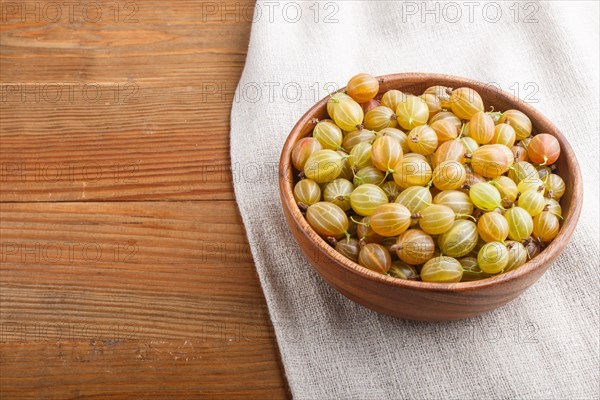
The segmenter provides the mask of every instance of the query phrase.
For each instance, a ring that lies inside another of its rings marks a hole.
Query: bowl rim
[[[581,212],[583,189],[581,173],[575,153],[565,137],[551,121],[533,107],[514,95],[495,87],[495,94],[510,104],[512,108],[522,111],[530,118],[534,125],[543,124],[550,127],[549,131],[540,133],[550,133],[559,140],[561,147],[561,157],[566,157],[568,166],[573,175],[567,184],[572,186],[572,199],[568,216],[564,220],[557,236],[541,253],[518,268],[496,276],[475,281],[451,283],[439,283],[405,280],[372,271],[340,254],[312,229],[296,204],[293,195],[293,167],[291,163],[291,152],[294,145],[298,140],[306,136],[301,135],[303,129],[326,104],[329,96],[324,97],[315,104],[299,119],[290,132],[282,149],[279,165],[279,183],[282,206],[286,207],[300,231],[318,251],[324,252],[341,267],[361,277],[373,280],[393,287],[434,292],[463,292],[481,289],[508,283],[517,280],[551,262],[562,252],[575,228]],[[462,87],[471,87],[478,90],[490,85],[471,79],[453,75],[430,73],[407,72],[377,76],[380,82],[403,80],[410,81],[418,80],[439,81],[454,81]],[[337,92],[343,91],[346,87],[340,88]]]

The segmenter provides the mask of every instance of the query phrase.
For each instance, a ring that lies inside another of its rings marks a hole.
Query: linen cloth
[[[271,3],[258,1],[255,11],[248,55],[231,114],[231,151],[236,196],[277,337],[284,368],[293,396],[298,399],[453,399],[497,398],[560,399],[599,398],[599,370],[598,133],[598,3],[558,2],[470,2],[455,2],[347,1],[325,2],[304,1]],[[360,71],[378,75],[401,72],[435,72],[463,76],[494,84],[531,103],[559,126],[575,149],[584,177],[584,203],[581,220],[568,247],[541,280],[516,300],[493,312],[465,321],[441,323],[412,322],[381,315],[359,306],[332,289],[314,272],[297,247],[282,214],[278,191],[277,166],[282,146],[293,125],[311,105],[327,94],[323,87],[332,82],[343,87],[349,78]]]

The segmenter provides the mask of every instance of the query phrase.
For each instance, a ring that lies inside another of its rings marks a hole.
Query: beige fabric
[[[599,398],[598,158],[598,2],[520,3],[518,22],[514,22],[515,2],[497,2],[490,6],[475,1],[471,21],[467,3],[457,2],[462,14],[458,21],[447,3],[438,3],[439,23],[435,14],[423,14],[423,2],[379,1],[347,1],[327,2],[299,1],[291,5],[258,2],[261,14],[255,14],[246,66],[239,87],[231,118],[231,149],[236,195],[275,329],[288,381],[296,399],[370,399],[493,398],[562,399]],[[349,301],[325,284],[301,255],[280,211],[276,167],[284,140],[297,119],[318,99],[327,95],[322,86],[331,81],[342,85],[355,73],[365,71],[376,75],[414,71],[448,73],[496,83],[506,91],[515,91],[556,122],[573,145],[584,173],[585,197],[582,218],[574,236],[556,265],[535,285],[511,304],[481,317],[454,323],[415,323],[379,315]],[[296,5],[301,6],[302,16],[294,23]],[[503,13],[494,23],[496,5]],[[523,22],[528,15],[538,22]],[[426,7],[436,13],[434,2]],[[303,93],[296,102],[297,89]],[[315,7],[320,11],[315,23]]]

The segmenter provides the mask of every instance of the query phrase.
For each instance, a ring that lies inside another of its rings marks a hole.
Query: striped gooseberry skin
[[[401,193],[402,189],[392,180],[393,181],[388,181],[379,186],[384,190],[384,191],[388,197],[388,198],[390,202],[394,202],[397,197]]]
[[[559,175],[551,173],[546,176],[545,183],[545,194],[546,196],[555,200],[559,200],[564,194],[566,190],[566,186],[564,181]]]
[[[475,173],[487,178],[494,178],[503,174],[509,170],[510,165],[510,161],[507,157],[504,151],[499,148],[492,145],[483,145],[473,152],[471,158],[471,165]]]
[[[470,118],[469,125],[469,136],[481,145],[490,143],[494,137],[495,127],[494,122],[490,116],[486,113],[482,111],[478,111]]]
[[[458,137],[459,132],[455,124],[451,120],[447,119],[444,119],[433,122],[430,126],[432,130],[437,134],[438,143],[443,143]]]
[[[465,120],[469,120],[476,113],[484,110],[484,106],[483,101],[479,94],[474,89],[464,87],[453,90],[449,100],[451,111],[458,117]]]
[[[367,166],[357,171],[354,176],[353,180],[354,186],[359,186],[365,184],[370,184],[379,185],[384,179],[384,174],[378,169],[373,166]]]
[[[471,154],[480,147],[479,145],[473,138],[469,137],[465,137],[463,136],[460,140],[464,147],[466,152]]]
[[[543,186],[541,190],[528,190],[520,194],[518,198],[517,203],[519,207],[524,209],[533,217],[537,216],[543,211],[546,204],[545,199],[543,195]]]
[[[556,162],[556,161],[560,155],[560,145],[557,139],[550,134],[542,133],[533,137],[529,143],[528,148],[528,153],[530,160],[539,165],[550,165]]]
[[[425,93],[420,96],[424,101],[428,107],[429,111],[429,115],[430,117],[435,114],[441,111],[442,107],[441,100],[436,96],[432,94],[428,93]]]
[[[351,167],[358,170],[373,165],[371,156],[372,154],[372,145],[367,142],[360,142],[351,149],[348,160]]]
[[[505,155],[508,161],[508,163],[509,169],[514,163],[514,155],[509,147],[504,145],[505,144],[491,144],[487,146],[491,146],[492,148],[496,148],[502,151]]]
[[[378,234],[385,237],[397,236],[406,231],[409,227],[411,223],[411,213],[406,207],[398,203],[390,203],[388,204],[384,204],[376,208],[372,215],[370,217],[371,228]]]
[[[469,192],[469,196],[474,205],[478,208],[484,211],[493,211],[498,208],[501,208],[501,201],[502,201],[500,193],[495,186],[488,182],[481,182],[475,184],[470,187]]]
[[[345,179],[350,180],[352,179],[354,174],[352,168],[352,167],[349,162],[349,154],[341,150],[337,150],[336,152],[342,157],[342,169],[339,176],[337,177]]]
[[[312,137],[307,137],[299,140],[293,147],[291,157],[292,163],[297,170],[302,171],[308,158],[315,152],[324,149],[319,141]]]
[[[408,145],[411,151],[422,155],[426,156],[433,153],[437,149],[438,145],[438,140],[437,136],[435,132],[430,126],[426,125],[420,125],[411,130],[408,135]]]
[[[468,152],[461,140],[449,140],[439,145],[439,146],[433,154],[432,161],[432,167],[434,168],[442,162],[445,161],[456,161],[462,164],[465,162],[465,154]]]
[[[552,198],[546,198],[546,205],[544,210],[552,213],[561,219],[562,215],[562,208],[559,202],[556,200]]]
[[[478,264],[482,271],[489,274],[496,274],[502,272],[508,264],[509,258],[509,254],[508,250],[504,244],[500,242],[488,242],[478,251],[477,260]]]
[[[517,186],[517,189],[519,193],[524,193],[525,191],[532,190],[537,190],[541,188],[545,189],[545,187],[544,182],[540,179],[536,177],[530,177],[532,178],[528,178],[521,180]]]
[[[502,113],[499,120],[500,123],[507,123],[514,128],[516,135],[516,140],[522,140],[530,136],[532,131],[532,123],[530,119],[522,112],[517,110],[511,109],[512,110],[507,110]]]
[[[443,161],[434,170],[432,175],[433,185],[440,190],[450,190],[459,189],[465,182],[467,173],[464,166],[460,163],[456,161]]]
[[[369,130],[363,129],[355,130],[345,135],[342,144],[342,146],[346,151],[351,152],[355,146],[359,143],[364,142],[371,143],[375,140],[376,136],[375,132]]]
[[[398,129],[394,128],[386,128],[377,132],[377,136],[390,136],[398,140],[402,149],[403,153],[408,153],[410,150],[408,146],[408,138],[406,134],[402,131]]]
[[[511,147],[511,151],[513,152],[513,157],[514,155],[515,162],[522,161],[530,161],[527,151],[524,147],[518,144],[516,144]]]
[[[508,177],[518,184],[523,180],[529,178],[539,178],[539,174],[536,168],[530,163],[526,161],[520,161],[516,162],[508,172]]]
[[[444,190],[437,194],[433,199],[433,204],[439,204],[444,205],[449,207],[456,213],[458,218],[467,218],[466,216],[472,214],[474,210],[474,206],[468,194],[457,190]]]
[[[306,213],[306,218],[310,226],[320,235],[325,237],[329,236],[337,238],[342,237],[347,232],[348,226],[348,220],[347,216],[343,210],[335,204],[327,202],[319,202],[309,206],[309,207]]]
[[[330,150],[318,150],[311,155],[305,163],[303,172],[306,178],[311,179],[318,183],[326,183],[331,181],[338,177],[342,170],[342,158],[336,151]]]
[[[403,152],[399,141],[391,136],[380,136],[372,143],[371,158],[374,166],[382,171],[392,171],[395,166],[403,159]]]
[[[335,247],[336,251],[337,251],[354,262],[358,262],[358,257],[360,250],[360,244],[358,240],[354,238],[347,238],[349,239],[344,239],[337,242]]]
[[[403,160],[394,167],[393,178],[398,186],[404,189],[414,186],[424,186],[428,184],[432,176],[432,169],[428,162],[422,159],[410,157],[404,157]]]
[[[369,269],[383,274],[387,273],[391,266],[391,255],[385,247],[379,244],[373,243],[367,243],[360,251],[358,260],[360,265]]]
[[[456,218],[454,211],[450,208],[446,206],[438,204],[434,204],[426,207],[418,213],[418,219],[420,228],[425,232],[431,235],[439,235],[449,230],[452,226]]]
[[[502,201],[514,202],[517,197],[519,192],[517,184],[513,180],[506,176],[499,176],[490,181],[498,190],[501,196]]]
[[[460,130],[462,126],[462,122],[453,112],[447,111],[443,111],[438,113],[430,118],[429,123],[430,125],[440,120],[449,120],[454,124],[455,124],[458,130]]]
[[[458,136],[464,137],[468,137],[470,136],[469,129],[469,121],[465,122],[463,122],[461,126],[457,129],[459,129],[459,133],[461,133],[462,134]]]
[[[426,124],[429,118],[429,109],[423,99],[411,95],[407,95],[398,102],[395,112],[398,122],[403,129],[411,130],[418,126]]]
[[[357,187],[351,194],[350,198],[352,209],[358,214],[362,216],[368,216],[372,215],[376,208],[381,205],[389,202],[386,194],[380,187],[373,184],[364,184]]]
[[[504,216],[497,212],[487,212],[480,217],[477,223],[477,230],[482,239],[486,242],[504,242],[508,236],[509,230],[508,222]]]
[[[352,77],[348,82],[346,90],[347,94],[359,103],[363,103],[375,98],[379,90],[379,80],[372,75],[364,73],[360,73]]]
[[[347,95],[348,94],[342,92],[338,92],[331,95],[330,96],[327,103],[327,109],[328,115],[332,118],[335,110],[340,103],[340,102],[344,100],[351,99],[351,97]]]
[[[391,267],[388,271],[388,275],[398,279],[415,280],[418,278],[418,273],[415,267],[403,262],[399,260],[395,260],[397,261],[392,261]]]
[[[557,235],[560,229],[560,225],[559,218],[554,214],[548,211],[544,211],[538,215],[533,218],[533,236],[538,239],[545,243],[552,241]]]
[[[323,199],[328,202],[330,202],[340,207],[342,210],[347,211],[351,208],[349,197],[355,188],[352,182],[342,178],[339,178],[334,180],[326,185],[323,191]]]
[[[445,255],[452,257],[462,257],[467,255],[476,247],[479,238],[476,224],[469,220],[456,220],[450,229],[438,237],[438,244],[442,253]]]
[[[357,224],[357,229],[356,233],[358,238],[365,243],[378,243],[382,241],[383,237],[375,232],[372,228],[370,221],[370,217],[364,217],[360,222],[360,224]]]
[[[385,106],[379,106],[370,110],[365,114],[363,123],[366,128],[372,130],[379,131],[389,127],[393,128],[398,125],[397,118],[393,110]]]
[[[425,161],[429,163],[429,158],[421,154],[416,153],[412,152],[410,152],[406,154],[405,153],[404,158],[411,159],[415,159]]]
[[[448,87],[438,85],[427,88],[424,92],[424,94],[430,94],[436,96],[440,101],[442,107],[448,109],[450,106],[449,99],[450,101],[450,95],[453,89]]]
[[[408,96],[401,91],[394,89],[388,91],[382,96],[381,101],[381,105],[388,107],[392,110],[396,110],[399,103],[403,101]]]
[[[308,179],[304,179],[299,181],[298,181],[294,187],[293,194],[295,199],[297,203],[301,203],[305,205],[309,206],[318,202],[321,200],[321,190],[318,184],[312,180]]]
[[[319,141],[324,149],[337,150],[342,146],[343,134],[341,130],[332,120],[327,119],[318,122],[315,126],[312,133],[313,137]]]
[[[395,202],[404,205],[413,214],[418,213],[432,203],[432,195],[429,189],[425,187],[419,186],[414,186],[406,189],[401,192],[395,200]]]
[[[515,241],[506,241],[505,244],[507,248],[509,253],[509,257],[507,265],[504,270],[504,273],[515,269],[526,263],[528,258],[528,254],[526,248],[522,243]]]
[[[494,136],[492,140],[492,144],[502,144],[508,147],[508,148],[512,147],[515,143],[516,135],[515,131],[513,127],[504,123],[502,123],[495,126],[494,132]]]
[[[531,215],[527,211],[520,207],[513,207],[505,211],[504,215],[509,225],[509,232],[508,237],[512,240],[521,242],[530,237],[533,231],[533,221]]]
[[[433,239],[430,235],[419,229],[410,229],[399,235],[394,246],[392,247],[399,259],[404,262],[411,265],[420,265],[426,262],[434,256],[435,252],[435,243]]]
[[[424,264],[421,270],[421,274],[420,275],[423,282],[451,283],[460,282],[463,274],[463,268],[459,261],[454,258],[445,256],[439,256],[431,259]]]
[[[345,131],[352,131],[359,128],[363,121],[364,117],[364,113],[360,105],[352,99],[343,98],[334,109],[332,117],[333,120],[338,127]]]

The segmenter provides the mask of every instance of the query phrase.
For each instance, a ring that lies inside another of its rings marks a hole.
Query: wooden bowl
[[[582,206],[582,178],[576,157],[570,145],[554,124],[528,104],[493,86],[464,78],[439,74],[406,73],[380,76],[380,96],[388,90],[397,89],[407,93],[420,94],[430,86],[441,85],[453,88],[468,87],[475,89],[482,97],[486,108],[493,106],[495,110],[517,109],[525,113],[532,120],[534,132],[551,134],[559,140],[562,154],[556,163],[557,171],[566,183],[566,191],[561,200],[564,219],[557,237],[537,256],[517,269],[494,277],[472,282],[452,283],[430,283],[397,279],[377,273],[363,267],[338,253],[309,226],[293,198],[294,172],[290,157],[294,144],[300,139],[310,135],[314,126],[313,118],[322,119],[329,118],[326,109],[327,98],[322,99],[307,112],[293,128],[282,150],[279,169],[280,194],[284,213],[292,232],[304,254],[326,282],[351,300],[378,312],[406,319],[431,321],[454,320],[472,317],[497,308],[514,299],[541,277],[566,246],[575,228]]]

